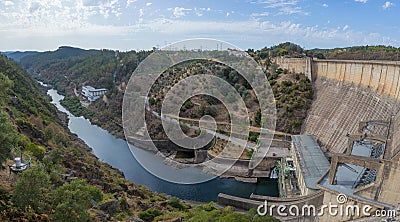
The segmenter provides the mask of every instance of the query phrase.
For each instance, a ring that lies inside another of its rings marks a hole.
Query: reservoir
[[[126,179],[138,184],[144,185],[153,191],[170,195],[183,199],[206,202],[212,201],[216,201],[219,193],[223,193],[237,196],[247,198],[253,193],[261,195],[278,196],[278,186],[276,180],[270,179],[266,179],[257,184],[241,182],[232,179],[218,178],[202,183],[191,185],[177,184],[168,182],[157,177],[146,171],[138,162],[132,154],[126,141],[115,137],[103,129],[90,123],[90,121],[82,117],[76,117],[58,103],[65,97],[58,94],[56,90],[50,89],[47,93],[51,96],[53,104],[61,111],[67,114],[69,118],[68,126],[71,132],[74,133],[90,147],[92,148],[93,152],[100,160],[109,164],[115,168],[120,169],[124,174]],[[163,168],[163,173],[168,173],[175,174],[179,173],[179,169],[163,164],[161,158],[148,151],[142,150],[140,156],[145,160],[156,164]],[[201,169],[191,168],[191,173],[196,176],[200,177],[205,174]]]

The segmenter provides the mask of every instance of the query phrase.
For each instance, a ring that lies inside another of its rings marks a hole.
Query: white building
[[[241,57],[244,57],[248,55],[247,52],[238,50],[236,49],[228,49],[229,56],[230,55]]]
[[[84,86],[83,85],[81,94],[85,97],[91,102],[95,101],[100,98],[100,96],[104,95],[108,90],[103,88],[101,89],[95,89],[94,87],[90,86]]]

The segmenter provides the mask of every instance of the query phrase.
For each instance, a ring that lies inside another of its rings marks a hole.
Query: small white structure
[[[95,101],[100,98],[100,97],[106,93],[107,93],[108,90],[103,88],[101,89],[95,89],[94,87],[90,86],[82,86],[82,90],[81,94],[85,97],[91,102]]]
[[[11,165],[9,165],[10,173],[11,175],[11,172],[16,173],[22,172],[30,167],[30,159],[28,162],[24,163],[22,161],[20,157],[15,157],[17,158],[14,158],[15,163]]]
[[[228,49],[229,56],[230,55],[241,57],[244,57],[248,55],[247,52],[238,50],[236,49]]]

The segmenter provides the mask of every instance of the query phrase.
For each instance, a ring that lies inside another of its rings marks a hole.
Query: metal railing
[[[18,156],[20,156],[21,161],[21,165],[19,166],[18,167],[17,163],[10,165],[9,164],[10,173],[12,172],[14,173],[18,173],[23,171],[30,167],[31,163],[31,156],[23,152],[22,151],[22,150],[17,147],[14,147],[12,150],[12,152],[16,152]]]

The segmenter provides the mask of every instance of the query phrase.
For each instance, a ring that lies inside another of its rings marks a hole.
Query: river
[[[51,96],[53,104],[61,111],[67,114],[69,118],[68,126],[71,132],[76,134],[81,139],[91,148],[96,156],[102,161],[107,163],[116,168],[120,169],[124,173],[125,178],[135,183],[143,185],[147,187],[151,190],[160,193],[164,193],[184,199],[205,202],[216,201],[219,193],[224,193],[241,197],[249,197],[251,193],[263,195],[278,196],[278,186],[275,180],[265,179],[260,183],[256,184],[240,182],[232,179],[218,178],[202,183],[191,185],[176,184],[165,181],[153,175],[144,169],[133,156],[125,140],[119,139],[115,137],[105,130],[95,125],[92,125],[89,120],[82,117],[77,117],[73,115],[59,103],[64,97],[51,88],[47,93]],[[143,150],[140,156],[146,161],[153,162],[163,168],[163,172],[176,174],[178,170],[162,163],[162,159],[147,151]],[[205,173],[198,169],[193,167],[192,174],[196,176],[205,176]]]

